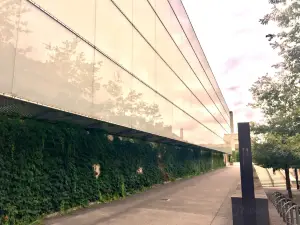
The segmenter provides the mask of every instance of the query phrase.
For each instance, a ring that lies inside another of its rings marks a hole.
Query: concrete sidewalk
[[[231,208],[231,194],[235,191],[239,178],[239,167],[234,166],[218,170],[199,176],[190,179],[186,179],[159,186],[143,193],[129,197],[123,200],[113,202],[109,204],[104,204],[75,212],[66,216],[59,217],[46,220],[43,224],[62,225],[150,225],[183,225],[187,224],[192,225],[232,225]]]

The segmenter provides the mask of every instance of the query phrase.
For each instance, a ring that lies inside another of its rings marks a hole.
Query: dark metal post
[[[254,190],[253,168],[252,163],[251,141],[250,136],[250,127],[249,123],[239,123],[238,126],[239,150],[240,165],[241,181],[242,197],[243,213],[244,225],[256,225],[256,204]]]
[[[298,177],[298,173],[297,168],[294,169],[295,173],[295,176],[296,180],[297,190],[299,190],[299,184]]]

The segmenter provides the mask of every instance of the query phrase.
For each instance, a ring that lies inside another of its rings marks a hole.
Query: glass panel
[[[229,110],[227,105],[217,83],[209,65],[205,55],[202,49],[200,44],[187,15],[183,5],[181,1],[179,0],[169,0],[169,1],[177,16],[185,32],[193,47],[198,58],[202,64],[204,69],[206,72],[211,83],[211,84],[215,91],[218,98],[222,105],[222,109],[220,108],[221,112],[226,114],[226,121],[228,118],[228,123],[229,121]]]
[[[20,13],[20,0],[2,0],[0,3],[0,66],[1,70],[0,77],[0,93],[11,93],[13,76],[14,70],[14,66],[16,50],[17,30]],[[20,29],[20,33],[26,32],[26,25],[21,24]],[[27,12],[22,9],[21,13],[24,14]]]
[[[185,106],[183,109],[201,123],[210,129],[218,135],[222,137],[225,131],[222,127],[211,114],[209,114],[206,108],[199,103],[191,93],[186,91],[183,96],[185,97],[182,100],[183,103],[178,105],[183,105],[184,102]],[[210,124],[214,124],[213,128]]]
[[[89,115],[92,97],[92,91],[94,59],[94,49],[81,41],[54,20],[24,0],[21,7],[29,12],[22,15],[21,19],[27,25],[30,32],[24,33],[20,32],[18,37],[16,62],[15,67],[15,75],[13,93],[24,99],[67,111],[85,115]],[[27,49],[24,53],[23,49]]]
[[[189,118],[185,116],[186,114],[175,106],[173,106],[173,113],[172,130],[174,138],[182,141],[186,141],[186,139],[184,135],[182,137],[181,132],[182,134],[181,129],[184,130],[186,127],[187,122],[188,124]]]
[[[188,68],[186,68],[187,70],[188,71],[181,73],[185,75],[184,80],[186,84],[192,91],[202,103],[206,107],[206,111],[209,111],[211,115],[209,116],[214,117],[215,117],[216,123],[226,123],[223,118],[215,103],[201,84],[197,79],[192,71]],[[222,128],[227,131],[228,132],[230,131],[229,126],[228,124]],[[201,103],[197,100],[199,105]],[[183,64],[181,68],[184,68]],[[220,105],[219,101],[218,102]]]
[[[178,53],[179,53],[169,35],[163,26],[159,21],[157,21],[156,28],[156,50],[158,53],[169,66],[174,70],[173,65],[176,65],[180,60],[184,60],[182,58],[178,57]]]
[[[88,0],[90,1],[82,0],[75,0],[77,1],[71,0],[34,0],[34,2],[38,4],[42,8],[61,21],[73,30],[86,39],[94,44],[95,24],[95,12],[96,4],[95,0]]]
[[[152,46],[156,45],[155,44],[155,18],[156,16],[153,10],[147,0],[133,0],[133,23],[136,27]]]
[[[131,117],[132,127],[138,130],[144,131],[150,133],[157,134],[155,127],[156,123],[158,123],[160,118],[159,119],[160,111],[160,107],[155,101],[155,92],[146,86],[137,79],[133,78],[132,83],[132,91],[131,89],[132,95],[132,112]]]
[[[156,12],[158,16],[162,22],[166,27],[168,29],[171,25],[171,18],[170,16],[172,12],[171,13],[171,9],[169,5],[168,0],[156,0],[156,4],[155,6]]]
[[[226,115],[221,114],[220,112],[215,105],[209,105],[207,106],[206,106],[210,112],[212,112],[214,116],[215,116],[217,120],[222,126],[226,131],[226,133],[230,133],[230,127],[224,118],[225,117],[226,119]]]
[[[111,1],[121,10],[130,21],[132,21],[133,15],[132,16],[133,12],[133,0],[109,0]],[[98,2],[101,1],[101,2],[104,0],[97,0]]]
[[[185,89],[184,85],[165,63],[159,58],[157,57],[156,63],[157,71],[157,75],[158,79],[156,87],[157,88],[156,90],[168,99],[174,102],[182,93]]]
[[[147,0],[151,6],[152,6],[155,11],[156,8],[156,0]],[[159,0],[161,1],[163,0]]]
[[[173,105],[168,101],[158,94],[154,95],[156,96],[155,101],[159,108],[159,115],[156,119],[155,128],[155,133],[162,136],[168,137],[174,139],[173,132],[172,134],[173,116]]]
[[[222,138],[223,138],[225,131],[219,123],[209,114],[207,114],[207,110],[203,107],[195,107],[195,106],[193,107],[194,111],[192,115],[200,122],[212,131],[217,135]]]
[[[135,76],[136,76],[148,85],[153,88],[157,87],[156,86],[156,69],[155,64],[156,54],[146,41],[142,38],[138,32],[134,30],[133,35],[133,63],[133,67],[132,71]]]
[[[96,38],[95,45],[108,56],[128,70],[131,71],[132,67],[132,35],[133,29],[131,25],[124,16],[113,3],[109,0],[98,0],[97,3],[96,26]]]
[[[224,123],[224,119],[217,108],[218,104],[214,104],[219,102],[215,93],[211,88],[214,98],[213,99],[209,96],[197,78],[195,74],[196,71],[193,71],[187,60],[189,59],[183,57],[178,48],[172,40],[170,36],[165,29],[161,23],[157,23],[156,27],[157,43],[157,49],[159,53],[166,61],[176,73],[182,79],[198,98],[205,106],[209,106],[211,114],[217,119],[219,123]],[[197,71],[205,76],[205,74],[198,61],[190,46],[188,41],[183,32],[173,12],[170,15],[171,20],[167,22],[167,26],[175,42],[184,49],[185,53],[194,59],[194,63],[200,71]],[[161,13],[162,16],[166,14],[167,11],[171,11],[170,5],[165,4],[165,14]],[[229,125],[225,125],[227,126],[222,129],[229,130]],[[211,86],[206,77],[207,85]]]
[[[214,121],[218,126],[215,132],[224,134],[225,130],[222,127],[205,108],[190,91],[186,87],[161,59],[157,59],[157,71],[158,79],[157,86],[157,91],[163,95],[168,99],[173,102],[178,106],[197,119],[205,124],[207,120]],[[195,93],[200,92],[204,92],[203,88],[196,83],[192,80],[187,80],[191,82],[187,84],[192,86]],[[204,104],[211,101],[206,93],[201,99],[203,101],[204,97],[206,97],[206,103],[204,100]],[[202,88],[202,90],[198,90],[195,88]],[[214,107],[214,104],[209,106]],[[172,87],[169,86],[172,84]]]
[[[94,81],[93,112],[93,116],[98,119],[112,123],[122,125],[127,127],[131,127],[131,116],[134,112],[134,107],[133,109],[134,102],[138,96],[132,92],[131,86],[133,77],[110,60],[104,56],[100,53],[96,51],[95,54],[95,61],[100,63],[100,68],[95,71]]]
[[[213,110],[209,111],[217,118],[220,118],[219,122],[222,123],[226,120],[220,115],[222,113],[228,118],[226,113],[222,105],[220,105],[220,101],[218,98],[216,93],[207,77],[207,76],[200,63],[202,63],[198,59],[189,41],[186,36],[188,30],[183,31],[178,20],[179,19],[182,23],[183,26],[186,25],[186,20],[182,19],[182,14],[177,13],[177,18],[173,12],[171,15],[172,26],[170,28],[170,32],[172,36],[180,50],[184,54],[185,59],[191,68],[191,72],[194,76],[198,77],[198,85],[204,87],[201,96],[196,95],[200,98],[204,95],[210,94],[206,97],[208,97],[210,102],[206,105],[210,106],[210,104],[215,107],[209,107]],[[229,128],[229,121],[228,125],[226,129]],[[196,83],[197,84],[196,80],[194,79]],[[184,77],[183,78],[185,81]]]
[[[193,119],[176,107],[174,105],[173,110],[173,123],[172,130],[173,128],[173,133],[179,137],[183,136],[183,140],[188,142],[191,143],[201,145],[207,145],[213,143],[222,143],[222,139],[212,132],[207,129],[202,125]]]
[[[178,47],[180,48],[188,45],[188,42],[186,38],[185,34],[182,29],[174,13],[173,12],[172,8],[169,6],[170,7],[169,12],[170,10],[170,18],[171,24],[165,28],[169,29],[168,30],[172,38],[175,42]]]
[[[22,2],[19,34],[18,38],[16,56],[14,54],[18,16],[18,5],[16,0],[2,0],[0,7],[0,25],[1,37],[0,48],[5,50],[0,52],[0,59],[5,57],[4,75],[0,74],[0,91],[10,91],[8,80],[13,74],[13,65],[15,56],[15,75],[12,93],[23,99],[77,114],[94,117],[105,121],[180,140],[183,132],[183,140],[196,144],[215,146],[224,143],[221,137],[225,132],[167,65],[151,48],[139,34],[135,31],[113,3],[108,0],[97,0],[97,9],[96,46],[148,85],[135,78],[100,52],[96,51],[50,17],[26,1]],[[146,0],[141,1],[135,0],[134,5],[115,0],[115,3],[122,7],[127,14],[134,14],[133,18],[139,28],[147,38],[154,43],[157,39],[157,47],[163,56],[174,70],[184,79],[195,93],[201,93],[200,86],[188,65],[180,54],[166,31],[154,16],[149,4]],[[88,39],[93,40],[93,19],[95,15],[94,1],[88,2],[87,8],[82,0],[72,4],[72,12],[63,13],[62,9],[67,7],[68,0],[56,1],[37,0],[45,9]],[[74,18],[81,5],[84,9],[84,14],[88,13],[83,21]],[[151,86],[164,96],[188,113],[183,112],[146,85]],[[170,11],[166,11],[164,18],[170,26]],[[216,133],[211,132],[191,116],[202,122]],[[209,110],[218,116],[216,109],[208,104]],[[168,6],[168,2],[164,0],[161,9]],[[149,3],[154,4],[155,0]]]

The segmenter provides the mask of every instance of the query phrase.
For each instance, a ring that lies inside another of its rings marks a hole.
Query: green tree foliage
[[[274,76],[267,75],[262,77],[257,81],[255,82],[250,90],[252,94],[254,102],[250,105],[254,108],[259,108],[264,115],[265,122],[263,125],[257,124],[253,124],[254,131],[257,133],[265,133],[271,131],[279,134],[292,136],[300,132],[300,89],[298,85],[292,84],[289,80],[290,77],[281,73]]]
[[[295,165],[298,161],[299,157],[299,151],[293,145],[294,141],[299,141],[297,134],[297,136],[287,137],[283,142],[282,136],[270,133],[267,133],[264,138],[259,140],[257,138],[253,145],[253,159],[257,164],[266,168],[284,169],[288,164],[288,166]],[[295,140],[297,137],[298,140]]]
[[[250,90],[255,101],[250,105],[254,108],[259,108],[264,115],[264,124],[252,123],[252,131],[258,136],[254,142],[254,152],[253,156],[256,163],[267,168],[272,167],[276,169],[285,169],[286,175],[286,182],[290,197],[291,193],[288,168],[300,165],[299,148],[300,138],[299,140],[300,126],[300,2],[295,0],[284,3],[273,4],[272,11],[261,19],[260,23],[264,25],[271,23],[277,24],[280,30],[277,34],[267,34],[272,46],[279,54],[282,58],[282,62],[276,64],[277,72],[273,75],[265,75],[255,82]]]
[[[283,169],[285,170],[286,182],[287,189],[289,194],[289,197],[292,198],[292,194],[291,189],[289,173],[289,168],[294,167],[298,168],[300,162],[299,159],[300,147],[299,149],[300,143],[300,135],[298,134],[294,136],[287,137],[283,137],[280,135],[272,133],[267,133],[260,139],[257,138],[254,142],[253,147],[253,161],[257,164],[261,166],[266,168]]]
[[[285,3],[274,4],[272,10],[269,14],[265,15],[260,21],[263,25],[265,25],[271,22],[274,22],[281,28],[279,33],[275,34],[271,34],[267,35],[270,39],[273,48],[279,51],[279,55],[283,57],[283,61],[273,66],[277,68],[281,68],[285,71],[289,71],[293,74],[298,74],[300,71],[300,60],[299,62],[300,54],[300,2],[297,0],[292,0]]]
[[[274,4],[271,12],[259,21],[264,25],[274,21],[281,29],[278,34],[267,35],[270,39],[272,47],[280,52],[279,53],[284,61],[274,66],[279,69],[276,74],[272,76],[267,74],[254,83],[250,90],[253,97],[254,103],[250,105],[254,108],[259,108],[264,115],[264,124],[252,124],[253,131],[258,134],[274,133],[290,137],[295,135],[300,132],[300,66],[300,50],[300,38],[300,22],[299,18],[300,14],[300,2],[292,0],[287,3]]]
[[[274,128],[281,133],[286,133],[290,135],[299,132],[299,117],[297,116],[300,112],[299,108],[300,104],[300,1],[293,0],[285,3],[274,4],[271,12],[263,17],[260,22],[265,25],[271,22],[277,24],[280,29],[280,33],[269,35],[272,47],[278,51],[280,56],[282,56],[282,60],[283,61],[273,66],[279,69],[275,76],[266,75],[261,78],[255,83],[251,89],[255,102],[252,106],[260,108],[265,115],[272,128]],[[278,129],[274,124],[280,123],[288,125],[285,127],[289,127],[292,129]]]
[[[62,123],[51,123],[26,119],[9,117],[1,115],[0,123],[0,209],[8,211],[4,214],[11,224],[28,224],[43,215],[59,211],[65,211],[70,208],[80,206],[86,206],[90,202],[104,202],[120,198],[160,183],[182,177],[197,175],[206,171],[224,166],[223,154],[198,148],[194,149],[184,148],[114,137],[113,141],[108,140],[107,135],[96,131],[87,131],[82,128]],[[101,169],[99,178],[94,177],[93,164],[99,164]],[[140,166],[143,170],[142,174],[136,173]]]
[[[240,161],[239,156],[239,151],[233,151],[232,154],[232,158],[234,162],[239,162]]]

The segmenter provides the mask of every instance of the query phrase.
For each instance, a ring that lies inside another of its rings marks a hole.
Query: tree
[[[268,125],[274,132],[278,132],[282,134],[292,135],[297,134],[300,130],[300,121],[299,117],[300,113],[300,1],[292,0],[287,3],[281,3],[273,4],[272,11],[261,19],[260,23],[264,25],[268,24],[272,22],[276,23],[280,29],[280,32],[276,34],[268,34],[267,36],[271,42],[271,46],[275,49],[282,58],[282,61],[273,66],[278,69],[278,72],[273,76],[266,75],[261,78],[252,86],[251,90],[255,103],[251,105],[255,108],[260,108],[266,117]]]
[[[258,136],[254,144],[254,161],[260,165],[267,168],[272,167],[276,169],[284,169],[286,174],[286,183],[290,198],[291,194],[289,175],[289,168],[294,167],[296,168],[300,166],[299,147],[300,140],[298,134],[300,131],[300,19],[300,1],[291,0],[289,3],[283,3],[273,4],[272,12],[261,18],[260,23],[264,25],[273,22],[277,24],[281,31],[276,34],[270,34],[266,35],[272,46],[282,58],[282,61],[273,66],[279,70],[272,76],[266,75],[260,78],[255,82],[250,90],[253,97],[254,103],[250,104],[253,108],[259,108],[264,116],[264,124],[252,123],[252,131]]]
[[[296,134],[300,132],[300,88],[288,81],[289,79],[287,76],[281,73],[279,73],[273,76],[266,75],[262,77],[252,85],[250,91],[253,97],[254,103],[250,104],[251,107],[260,109],[264,116],[265,122],[266,123],[262,125],[256,124],[253,126],[255,133],[265,133],[271,130],[275,133],[291,136]]]
[[[283,137],[277,134],[267,133],[261,138],[256,138],[253,145],[253,161],[257,164],[265,168],[283,169],[285,170],[286,184],[287,189],[289,197],[292,198],[291,186],[290,181],[289,168],[293,166],[298,165],[300,161],[299,152],[300,135],[296,135],[291,137]]]
[[[268,34],[267,36],[272,43],[271,44],[273,48],[279,51],[279,55],[283,57],[283,61],[273,66],[277,68],[281,68],[286,71],[290,71],[293,75],[299,74],[300,70],[300,60],[299,62],[300,54],[300,19],[300,2],[296,0],[292,0],[287,3],[283,3],[273,4],[273,7],[271,13],[267,14],[260,20],[261,24],[265,25],[271,22],[275,22],[281,29],[278,34]]]

